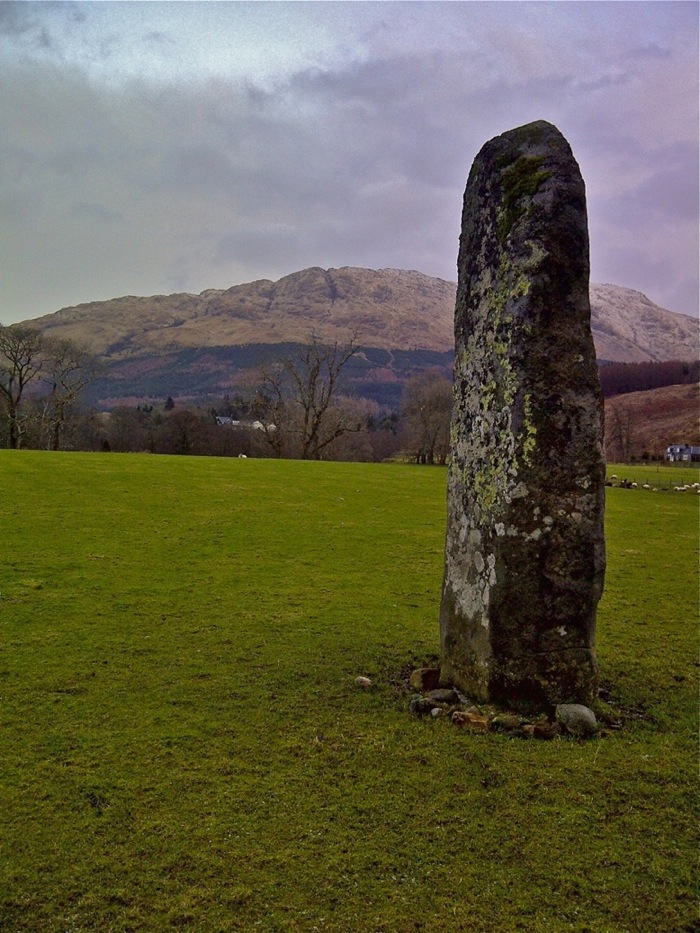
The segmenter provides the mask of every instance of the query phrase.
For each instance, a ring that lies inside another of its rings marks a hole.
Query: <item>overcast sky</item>
[[[537,118],[552,121],[570,141],[587,185],[593,281],[633,287],[671,310],[698,313],[698,3],[688,2],[218,2],[0,2],[0,323],[31,318],[77,303],[121,296],[204,290],[283,275],[313,265],[406,268],[455,281],[462,196],[471,163],[486,139]]]

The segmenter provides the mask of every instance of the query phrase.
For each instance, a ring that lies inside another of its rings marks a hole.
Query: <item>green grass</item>
[[[697,661],[697,503],[696,496],[609,488],[607,516],[609,571],[597,629],[602,677],[625,727],[599,740],[544,743],[462,733],[446,721],[421,721],[410,716],[399,672],[437,654],[446,476],[441,468],[0,451],[0,518],[4,558],[0,566],[0,930],[15,931],[333,931],[352,933],[563,931],[678,931],[695,929]],[[360,673],[375,680],[370,692],[354,687]]]
[[[616,476],[618,478],[614,482],[626,480],[630,482],[636,482],[640,485],[646,483],[660,491],[673,491],[675,487],[700,481],[700,468],[679,464],[674,465],[652,464],[647,465],[643,464],[610,464],[607,468],[608,477]]]

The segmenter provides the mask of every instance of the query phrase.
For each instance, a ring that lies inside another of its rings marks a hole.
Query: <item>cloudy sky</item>
[[[292,2],[209,2],[0,2],[0,322],[7,324],[89,300],[226,287],[260,278],[273,279],[311,265],[408,268],[455,281],[462,194],[471,162],[486,139],[537,118],[555,122],[571,143],[587,184],[593,281],[634,287],[668,309],[698,313],[698,4],[694,2]]]

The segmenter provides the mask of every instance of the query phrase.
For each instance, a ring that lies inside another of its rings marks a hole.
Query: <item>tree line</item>
[[[600,366],[600,377],[603,393],[606,398],[638,391],[644,391],[671,385],[692,384],[700,382],[700,361],[675,361],[627,363],[608,363]]]
[[[108,413],[85,408],[81,403],[81,391],[100,374],[99,361],[76,341],[52,338],[31,326],[0,326],[0,446],[9,448],[70,449],[173,454],[379,461],[398,456],[422,464],[445,464],[448,455],[452,396],[451,381],[439,366],[414,375],[404,385],[399,411],[391,411],[368,399],[354,397],[345,378],[346,365],[362,350],[356,342],[323,344],[314,336],[295,355],[283,357],[257,369],[249,384],[213,405],[195,406],[168,398],[163,405],[118,406]],[[700,378],[700,363],[673,361],[656,363],[614,363],[601,366],[601,381],[606,397],[673,384],[696,383]],[[605,438],[609,456],[624,461],[631,457],[631,415],[617,409],[610,410]]]
[[[74,341],[53,339],[26,325],[0,326],[0,446],[15,448],[68,449],[203,455],[380,461],[400,453],[420,464],[446,463],[452,402],[451,382],[440,368],[429,369],[406,381],[399,412],[388,411],[374,402],[351,396],[343,378],[346,365],[361,350],[355,340],[327,346],[314,337],[294,356],[288,356],[259,369],[249,386],[213,406],[188,406],[169,397],[163,405],[118,406],[110,412],[87,410],[80,405],[80,393],[98,374],[98,362]]]

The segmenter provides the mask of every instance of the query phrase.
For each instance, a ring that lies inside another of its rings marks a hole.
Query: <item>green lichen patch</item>
[[[545,181],[550,178],[552,173],[542,167],[545,161],[543,156],[527,156],[523,155],[509,166],[503,169],[501,174],[502,200],[498,220],[498,232],[500,241],[504,246],[514,224],[527,212],[527,205],[523,203],[525,199],[533,197]]]

